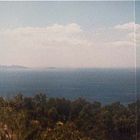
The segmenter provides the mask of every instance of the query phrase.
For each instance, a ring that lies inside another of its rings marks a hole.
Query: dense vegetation
[[[33,97],[25,97],[20,94],[10,99],[5,99],[2,97],[0,97],[0,140],[135,140],[136,138],[140,139],[138,135],[140,134],[140,102],[128,104],[127,106],[123,105],[118,102],[103,106],[98,102],[92,102],[94,103],[89,102],[84,99],[80,98],[76,100],[72,101],[62,98],[63,99],[55,98],[48,98],[43,94],[38,94]]]

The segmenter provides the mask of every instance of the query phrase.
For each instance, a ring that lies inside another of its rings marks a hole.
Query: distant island
[[[29,69],[29,68],[24,66],[18,65],[0,65],[0,69]]]

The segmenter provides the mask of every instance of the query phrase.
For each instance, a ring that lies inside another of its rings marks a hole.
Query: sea
[[[98,101],[104,104],[109,104],[115,102],[120,102],[124,104],[128,104],[135,101],[138,96],[135,91],[140,91],[139,87],[140,79],[140,72],[138,69],[136,77],[135,69],[103,69],[85,68],[87,69],[81,68],[74,69],[56,68],[51,68],[49,69],[42,69],[44,70],[36,69],[37,70],[31,69],[12,69],[0,70],[0,95],[6,98],[10,98],[20,93],[26,96],[33,96],[38,93],[42,93],[46,94],[49,98],[53,97],[58,98],[63,98],[63,97],[67,99],[74,100],[80,97],[84,98],[92,102]],[[135,80],[137,76],[137,81]]]

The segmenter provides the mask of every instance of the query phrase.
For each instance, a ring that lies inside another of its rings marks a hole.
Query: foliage
[[[107,105],[102,106],[99,102],[92,102],[94,103],[89,102],[84,99],[80,98],[74,101],[69,100],[62,98],[63,99],[57,98],[47,98],[45,94],[38,94],[33,97],[25,97],[19,94],[13,98],[9,99],[5,99],[2,97],[0,97],[0,140],[134,140],[137,138],[139,140],[140,132],[140,101],[126,105],[124,105],[118,102]]]

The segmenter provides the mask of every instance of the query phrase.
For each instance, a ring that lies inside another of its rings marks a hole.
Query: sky
[[[139,69],[140,65],[140,32],[137,28],[136,30],[136,65]],[[136,4],[135,9],[135,20],[136,24],[140,24],[140,15],[139,17],[140,9],[140,1],[136,1],[136,2],[135,6]]]
[[[108,1],[75,2],[71,2],[57,1],[49,2],[0,2],[0,65],[21,65],[29,67],[70,67],[75,68],[80,67],[84,68],[88,67],[99,68],[126,68],[130,67],[134,69],[135,65],[136,50],[135,45],[135,26],[137,31],[137,40],[140,40],[140,19],[137,13],[140,13],[140,2],[135,2],[137,3],[134,8],[134,1],[118,1],[114,2]],[[137,53],[139,50],[139,41],[137,41]],[[137,64],[139,64],[139,58],[137,54]],[[136,18],[135,15],[135,8],[136,6]]]

